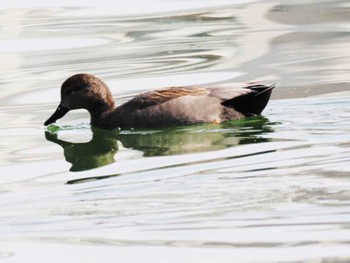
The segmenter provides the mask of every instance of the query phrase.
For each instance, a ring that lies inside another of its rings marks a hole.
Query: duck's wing
[[[131,107],[135,109],[143,109],[152,106],[159,105],[168,101],[186,96],[205,96],[214,97],[220,99],[222,105],[233,108],[237,111],[247,114],[260,114],[265,107],[270,97],[274,85],[270,86],[255,84],[234,83],[232,84],[226,84],[211,86],[202,86],[196,87],[192,86],[180,87],[174,87],[156,90],[148,91],[137,96],[121,106],[128,108]]]
[[[208,95],[212,92],[210,89],[199,87],[170,87],[170,88],[148,91],[138,95],[121,106],[126,107],[132,107],[137,109],[141,109],[152,106],[159,105],[166,102],[180,97],[187,96],[199,96]]]
[[[216,87],[210,88],[211,91],[210,96],[214,96],[222,99],[222,105],[233,108],[237,111],[242,113],[246,115],[259,115],[263,111],[267,104],[270,98],[272,91],[275,87],[275,84],[269,86],[265,85],[257,84],[247,84],[247,85],[235,88],[231,86],[227,85],[220,87]]]

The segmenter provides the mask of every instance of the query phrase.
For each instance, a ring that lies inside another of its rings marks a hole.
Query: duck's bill
[[[59,119],[63,117],[69,110],[69,109],[60,105],[59,105],[55,112],[53,114],[44,124],[46,126],[51,124],[55,122]]]

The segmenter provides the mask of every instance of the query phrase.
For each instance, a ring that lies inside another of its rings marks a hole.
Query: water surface
[[[28,1],[21,6],[14,0],[0,8],[0,50],[2,61],[0,68],[0,205],[0,261],[12,262],[197,262],[350,262],[350,179],[350,98],[348,76],[350,62],[349,43],[349,4],[345,1],[234,1],[163,1],[146,1],[142,8],[134,8],[141,3],[132,1],[118,6],[107,1],[92,4],[67,1],[57,4]],[[243,121],[234,121],[219,125],[197,125],[164,129],[107,131],[90,127],[86,111],[71,112],[57,124],[45,129],[42,124],[58,105],[60,84],[69,76],[79,72],[93,73],[106,81],[119,104],[141,91],[165,86],[222,83],[256,80],[279,84],[262,117],[253,117]]]

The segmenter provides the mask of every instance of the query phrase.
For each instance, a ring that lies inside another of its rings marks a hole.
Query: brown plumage
[[[215,86],[185,87],[174,87],[144,92],[118,107],[115,107],[113,97],[105,83],[92,75],[86,74],[78,74],[69,78],[62,84],[61,91],[61,102],[54,114],[44,124],[49,125],[65,115],[70,110],[82,108],[88,110],[91,116],[91,124],[101,128],[137,128],[160,127],[180,125],[185,125],[197,123],[221,123],[228,120],[239,119],[252,115],[259,115],[263,110],[267,104],[274,86],[270,86],[250,84],[228,84]]]

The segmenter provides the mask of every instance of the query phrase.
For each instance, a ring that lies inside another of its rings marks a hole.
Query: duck
[[[266,106],[270,98],[272,91],[275,87],[275,84],[269,85],[264,85],[255,83],[243,83],[200,86],[177,86],[147,91],[136,96],[123,104],[116,106],[113,96],[107,85],[100,79],[92,74],[80,73],[72,76],[64,81],[61,87],[61,101],[54,113],[45,121],[44,125],[48,126],[64,116],[71,110],[80,109],[86,109],[90,114],[90,122],[92,126],[104,129],[112,129],[119,128],[123,129],[140,128],[155,128],[188,125],[199,123],[205,123],[218,124],[232,120],[237,120],[256,115],[260,115]]]

